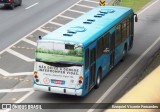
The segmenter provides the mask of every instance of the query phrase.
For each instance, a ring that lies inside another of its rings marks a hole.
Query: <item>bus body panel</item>
[[[39,90],[54,93],[67,94],[71,95],[84,96],[96,85],[96,81],[99,73],[101,73],[101,78],[105,77],[108,72],[121,60],[123,59],[124,55],[124,50],[125,48],[127,53],[132,47],[133,43],[134,21],[133,14],[134,16],[133,10],[130,8],[114,6],[106,6],[100,7],[95,8],[63,26],[56,30],[50,33],[36,42],[39,44],[45,42],[44,47],[41,46],[40,50],[37,46],[36,54],[36,58],[35,67],[34,71],[39,75],[38,83],[36,78],[34,78],[34,86],[35,90]],[[73,71],[79,71],[76,76],[72,77],[72,75],[62,71],[52,73],[54,72],[50,69],[51,73],[47,73],[47,70],[42,70],[42,65],[50,68],[63,69],[73,69]],[[42,50],[48,43],[49,49],[47,52]],[[57,63],[56,67],[53,63]],[[73,84],[70,82],[77,82]],[[78,86],[79,82],[81,84]]]

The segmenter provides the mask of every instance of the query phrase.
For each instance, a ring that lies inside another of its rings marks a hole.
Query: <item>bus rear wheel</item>
[[[98,73],[96,80],[95,90],[96,89],[98,89],[100,85],[101,81],[101,70],[99,70]]]
[[[127,45],[125,45],[122,53],[123,54],[121,62],[122,60],[123,62],[125,58],[127,53]]]

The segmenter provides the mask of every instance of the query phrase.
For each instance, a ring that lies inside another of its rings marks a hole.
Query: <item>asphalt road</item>
[[[18,40],[32,31],[50,19],[64,10],[70,6],[78,1],[78,0],[38,0],[23,0],[22,6],[21,7],[17,7],[13,10],[8,9],[4,8],[5,7],[0,8],[0,46],[0,51],[1,51]],[[38,4],[28,9],[28,7],[36,3],[37,3],[39,3]]]
[[[5,29],[2,32],[3,38],[0,31],[0,38],[4,43],[0,44],[0,49],[3,50],[0,54],[0,72],[1,76],[0,80],[1,82],[0,89],[1,87],[0,95],[1,99],[0,102],[7,103],[7,102],[38,103],[95,103],[95,102],[99,103],[103,102],[107,103],[114,102],[118,98],[134,83],[139,76],[141,72],[150,60],[155,52],[157,52],[160,47],[160,31],[159,33],[160,25],[160,0],[157,0],[153,5],[142,12],[139,12],[139,21],[135,25],[135,31],[134,46],[132,50],[128,54],[128,55],[124,61],[120,63],[110,72],[106,78],[104,78],[99,89],[93,90],[85,97],[81,97],[62,95],[53,94],[41,92],[37,92],[32,91],[32,74],[29,73],[33,71],[34,50],[35,46],[36,36],[40,34],[43,35],[49,31],[53,31],[54,29],[79,16],[84,12],[98,5],[97,0],[92,0],[92,3],[85,0],[77,3],[61,14],[60,12],[67,8],[57,6],[59,2],[47,0],[51,2],[46,3],[46,8],[42,3],[42,7],[33,7],[27,11],[25,9],[28,5],[22,9],[22,7],[18,7],[13,11],[21,13],[27,12],[23,16],[19,16],[22,20],[17,27],[22,30],[24,30],[19,33],[18,34],[14,24],[16,20],[18,23],[18,17],[15,15],[17,19],[11,22],[6,22],[8,25],[9,31],[12,32],[12,28],[16,31],[11,35],[16,36],[12,39],[9,39],[8,33]],[[39,26],[47,20],[52,19],[50,18],[57,14],[60,13],[58,17],[54,18],[46,24],[39,28],[33,32],[31,31]],[[68,6],[71,6],[75,0],[62,0],[67,2]],[[9,15],[5,15],[6,10],[2,9],[0,12],[9,19]],[[46,16],[47,18],[41,16],[44,14],[49,15],[48,13],[54,14],[50,17]],[[48,7],[55,9],[53,12],[48,11],[47,4],[49,5]],[[41,112],[52,112],[53,110],[45,110],[41,110]],[[33,12],[34,16],[37,10],[37,14],[32,19],[30,18]],[[44,11],[46,10],[47,14],[42,12],[41,8],[44,7]],[[4,49],[14,42],[16,43],[6,49]],[[23,38],[22,37],[29,33],[27,32],[32,32],[23,39]],[[26,3],[35,3],[38,1],[32,2],[27,1]],[[66,111],[79,111],[77,110],[65,110]],[[149,47],[156,41],[153,47]],[[54,110],[59,112],[64,111],[62,110]],[[29,21],[24,24],[22,21]],[[81,111],[88,111],[88,109],[84,110],[78,110]],[[15,41],[21,38],[21,40],[17,42]],[[15,90],[15,88],[23,88],[21,89]],[[12,110],[12,112],[17,112],[17,110]],[[53,3],[56,7],[52,8]],[[8,39],[4,39],[5,36],[8,37]],[[33,112],[37,110],[29,110]],[[13,91],[9,92],[10,88]],[[92,111],[99,111],[97,110],[89,110]],[[39,20],[37,20],[37,18],[42,18]],[[26,49],[30,47],[30,50]],[[5,22],[6,20],[1,19]],[[72,1],[71,5],[69,3]],[[33,23],[39,21],[38,23]],[[26,26],[26,29],[23,27]],[[13,24],[11,26],[9,24]],[[8,12],[11,13],[11,11]],[[58,106],[61,107],[61,105]]]

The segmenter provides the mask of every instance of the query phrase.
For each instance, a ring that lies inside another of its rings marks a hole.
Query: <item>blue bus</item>
[[[34,89],[36,90],[54,93],[71,95],[82,96],[86,95],[92,88],[97,88],[100,86],[101,80],[119,61],[124,59],[128,51],[132,48],[133,44],[134,32],[134,21],[137,21],[137,16],[131,8],[115,6],[101,6],[93,9],[79,17],[56,30],[50,33],[43,37],[39,37],[39,40],[37,40],[36,57],[34,68]]]

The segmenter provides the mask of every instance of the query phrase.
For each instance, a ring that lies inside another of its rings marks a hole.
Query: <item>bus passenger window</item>
[[[131,20],[127,19],[127,37],[130,36],[130,21]]]
[[[87,69],[89,65],[89,49],[86,49],[85,54],[85,69]]]
[[[127,25],[126,21],[127,20],[123,21],[122,26],[122,40],[125,40],[127,37]]]
[[[65,49],[75,50],[74,49],[74,45],[66,44],[65,45]]]
[[[109,48],[109,39],[110,33],[107,33],[103,38],[103,50],[107,48]]]
[[[100,57],[103,53],[103,38],[100,38],[97,42],[97,54],[98,52],[97,56]]]
[[[92,64],[95,60],[96,62],[96,48],[93,48],[91,51],[90,57],[91,59],[90,63]]]
[[[118,46],[121,42],[121,24],[117,26],[116,31],[116,46]]]

